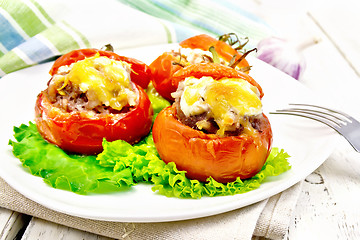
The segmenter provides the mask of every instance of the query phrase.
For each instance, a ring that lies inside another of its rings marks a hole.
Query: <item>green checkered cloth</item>
[[[249,48],[256,46],[258,41],[273,34],[271,28],[259,19],[243,10],[234,0],[162,0],[101,0],[52,1],[46,0],[2,0],[0,4],[0,77],[23,68],[51,60],[65,53],[75,49],[92,47],[97,48],[111,43],[115,50],[142,46],[177,42],[197,34],[204,33],[217,37],[223,34],[232,32],[240,36],[250,38]]]

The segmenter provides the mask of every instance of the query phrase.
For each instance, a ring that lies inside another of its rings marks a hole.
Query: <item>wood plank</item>
[[[7,209],[1,208],[0,209],[0,229],[3,229],[0,233],[0,240],[12,240],[17,238],[17,236],[21,235],[23,231],[23,230],[27,225],[30,220],[31,217],[26,215],[15,212]]]
[[[349,147],[347,143],[342,142],[340,147],[330,156],[328,160],[313,173],[307,177],[303,187],[302,193],[297,205],[294,220],[290,226],[289,233],[289,239],[360,239],[360,211],[358,207],[358,197],[360,193],[360,156]]]
[[[357,25],[360,21],[360,5],[357,0],[348,0],[341,2],[340,7],[338,2],[330,2],[326,3],[326,7],[320,6],[309,10],[309,14],[321,29],[328,37],[344,58],[354,70],[359,77],[360,75],[360,42],[358,39],[360,33]]]
[[[67,240],[81,239],[92,240],[110,240],[110,238],[105,237],[86,232],[71,228],[65,226],[50,222],[37,218],[33,218],[29,224],[21,240],[31,240],[35,239],[40,240],[58,240],[56,239]]]
[[[321,166],[313,173],[307,177],[297,206],[295,212],[295,216],[290,226],[288,239],[360,239],[359,233],[360,213],[356,199],[360,192],[360,188],[359,184],[360,180],[360,155],[354,151],[344,139],[339,138],[339,143],[334,152],[325,163]],[[318,44],[304,51],[304,55],[307,61],[307,68],[302,80],[305,85],[319,94],[319,97],[331,103],[337,108],[349,113],[360,119],[360,113],[357,106],[360,101],[360,97],[358,93],[360,86],[360,78],[354,71],[352,67],[344,58],[342,54],[329,37],[318,24],[312,17],[308,15],[307,24],[307,29],[321,37],[322,41]]]

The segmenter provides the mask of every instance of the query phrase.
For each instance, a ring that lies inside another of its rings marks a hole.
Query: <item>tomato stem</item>
[[[172,65],[178,65],[182,67],[186,67],[185,66],[182,62],[181,64],[182,59],[182,55],[180,49],[179,51],[179,56],[178,54],[179,58],[179,62],[172,62]]]
[[[222,34],[219,38],[218,37],[219,41],[227,42],[230,46],[234,47],[235,50],[240,51],[238,50],[242,50],[249,41],[249,38],[247,37],[244,38],[245,40],[244,44],[243,42],[242,44],[237,34],[233,33]],[[237,42],[239,45],[240,46],[235,47],[234,46]],[[234,37],[236,39],[233,39],[233,35]]]
[[[111,44],[107,44],[101,47],[102,52],[103,51],[115,52],[114,51],[114,49],[112,45]]]
[[[236,54],[230,62],[229,65],[231,68],[235,68],[243,59],[245,59],[248,54],[254,51],[257,51],[257,48],[255,48],[253,49],[248,51],[243,54],[240,58],[235,61],[233,61],[234,58],[235,60]]]
[[[209,49],[209,50],[212,54],[213,58],[213,62],[216,63],[220,63],[220,60],[217,52],[216,51],[214,46],[211,46]]]

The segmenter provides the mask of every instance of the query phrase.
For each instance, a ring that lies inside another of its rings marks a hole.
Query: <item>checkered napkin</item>
[[[0,4],[0,77],[23,68],[54,59],[59,56],[74,49],[91,47],[98,48],[104,45],[111,43],[116,50],[149,45],[177,42],[200,33],[206,33],[215,37],[227,33],[233,32],[243,37],[247,36],[250,40],[248,47],[253,48],[260,39],[270,36],[272,32],[268,26],[260,20],[243,10],[235,0],[196,0],[165,1],[147,0],[101,0],[2,0]],[[282,239],[286,234],[301,188],[300,183],[283,192],[270,198],[246,207],[226,213],[204,218],[182,221],[162,223],[126,223],[97,221],[66,215],[46,208],[24,197],[0,178],[0,206],[16,211],[97,234],[120,239],[128,236],[132,239],[250,239],[254,236],[261,236],[273,239]]]

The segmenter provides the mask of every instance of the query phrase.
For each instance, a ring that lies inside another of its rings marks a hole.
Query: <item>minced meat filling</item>
[[[198,130],[202,131],[207,134],[216,134],[219,129],[219,127],[213,118],[209,117],[209,113],[203,113],[198,115],[186,117],[180,107],[179,101],[175,101],[175,103],[177,114],[177,119],[182,123],[196,130]],[[257,115],[259,116],[244,117],[244,121],[246,121],[250,123],[252,128],[258,131],[259,132],[261,132],[262,126],[264,122],[263,116],[261,115]],[[229,136],[237,136],[243,133],[244,129],[244,125],[240,124],[232,131],[225,131],[225,133],[224,137]],[[205,128],[199,129],[197,123],[201,121],[206,121],[208,126],[209,127]]]
[[[200,49],[181,48],[179,51],[174,51],[174,50],[171,52],[173,56],[179,59],[177,63],[184,66],[188,64],[205,63],[209,63],[214,62],[213,58],[212,53],[208,51],[204,51]],[[227,63],[222,59],[220,57],[220,63],[225,65]]]
[[[261,130],[263,121],[262,106],[259,94],[258,89],[245,80],[238,78],[224,78],[215,80],[211,77],[205,76],[200,78],[188,77],[181,81],[176,92],[171,95],[175,98],[175,104],[178,120],[184,124],[194,129],[199,130],[211,134],[215,134],[221,137],[232,136],[236,136],[244,133],[255,134]]]
[[[113,113],[120,113],[126,111],[135,106],[138,100],[138,96],[136,88],[130,79],[131,65],[125,62],[112,60],[106,57],[95,55],[94,57],[90,57],[67,66],[60,67],[58,72],[50,79],[46,93],[49,100],[55,106],[67,112],[78,111],[91,111],[94,113],[102,113],[106,114]]]
[[[98,101],[89,101],[88,94],[92,94],[89,92],[84,93],[77,87],[75,87],[70,83],[63,89],[64,95],[60,95],[56,90],[56,86],[49,86],[46,92],[47,93],[47,97],[52,104],[56,107],[62,109],[67,112],[80,111],[93,111],[94,113],[103,114],[118,113],[129,110],[129,107],[124,108],[120,111],[114,109],[108,106],[106,106]]]

